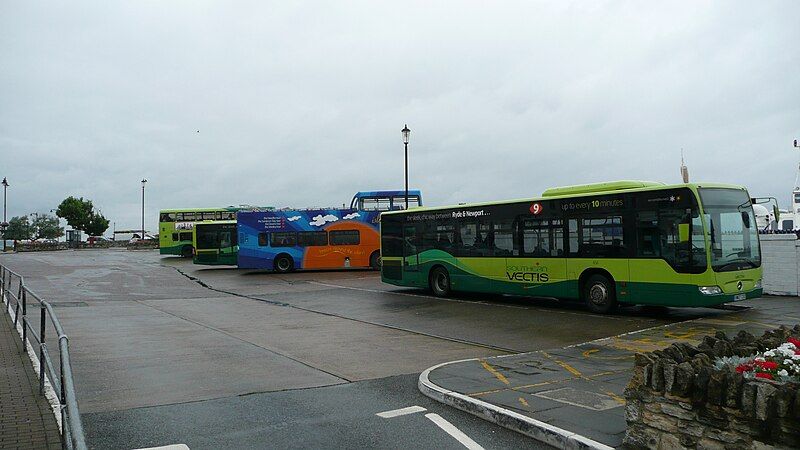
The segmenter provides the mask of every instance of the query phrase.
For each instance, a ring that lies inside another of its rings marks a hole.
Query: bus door
[[[417,274],[419,270],[419,252],[421,241],[421,236],[419,232],[419,227],[415,225],[405,225],[403,228],[403,272]]]

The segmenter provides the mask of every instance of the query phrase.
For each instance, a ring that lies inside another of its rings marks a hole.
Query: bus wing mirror
[[[780,213],[779,209],[777,205],[774,205],[773,207],[773,211],[776,223],[778,223],[780,217]]]
[[[678,223],[679,241],[682,242],[687,242],[689,241],[690,233],[690,227],[689,223],[680,223],[679,225]]]
[[[742,211],[741,214],[743,223],[745,227],[746,228],[750,228],[750,218],[748,213],[744,211]]]

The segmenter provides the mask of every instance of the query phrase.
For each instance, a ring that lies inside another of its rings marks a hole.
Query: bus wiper
[[[738,268],[738,264],[742,263],[746,264],[752,268],[754,268],[758,267],[755,263],[745,258],[738,258],[727,262],[721,266],[718,266],[720,270],[724,269],[732,265],[736,265],[736,268]]]

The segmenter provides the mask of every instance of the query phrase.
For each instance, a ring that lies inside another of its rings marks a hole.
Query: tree
[[[71,227],[77,230],[85,231],[86,227],[91,219],[93,212],[93,203],[89,200],[84,200],[83,197],[77,198],[70,196],[61,202],[56,211],[57,216],[66,220]]]
[[[90,200],[84,200],[83,197],[77,198],[71,196],[63,200],[56,211],[56,215],[66,220],[69,225],[75,229],[82,231],[91,236],[100,236],[108,229],[109,221],[101,214],[94,211],[93,205]]]
[[[27,216],[19,216],[17,217],[13,217],[9,220],[7,229],[6,230],[4,238],[14,240],[29,240],[33,234],[33,228]]]
[[[83,230],[90,236],[100,236],[108,229],[109,225],[109,220],[105,218],[102,214],[92,212],[89,218],[89,220],[86,226]]]
[[[33,214],[34,219],[31,225],[32,228],[33,240],[42,239],[56,239],[64,235],[64,231],[63,227],[60,227],[58,218],[47,214]]]

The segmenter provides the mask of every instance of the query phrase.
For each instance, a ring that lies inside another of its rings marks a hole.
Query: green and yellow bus
[[[446,296],[453,290],[582,300],[594,312],[609,313],[619,304],[642,304],[672,306],[710,306],[757,297],[762,295],[760,245],[751,200],[745,188],[731,185],[698,183],[673,185],[639,181],[620,181],[547,189],[540,198],[385,212],[381,216],[382,280],[393,285],[428,288],[437,296]]]
[[[226,220],[224,221],[217,221],[201,222],[195,223],[193,237],[194,237],[193,244],[194,250],[193,263],[197,264],[212,265],[237,265],[238,243],[237,220]]]
[[[193,229],[196,222],[207,221],[227,221],[236,219],[236,212],[242,208],[230,207],[223,208],[205,208],[161,210],[159,216],[159,235],[160,255],[179,255],[187,258],[193,256]]]

